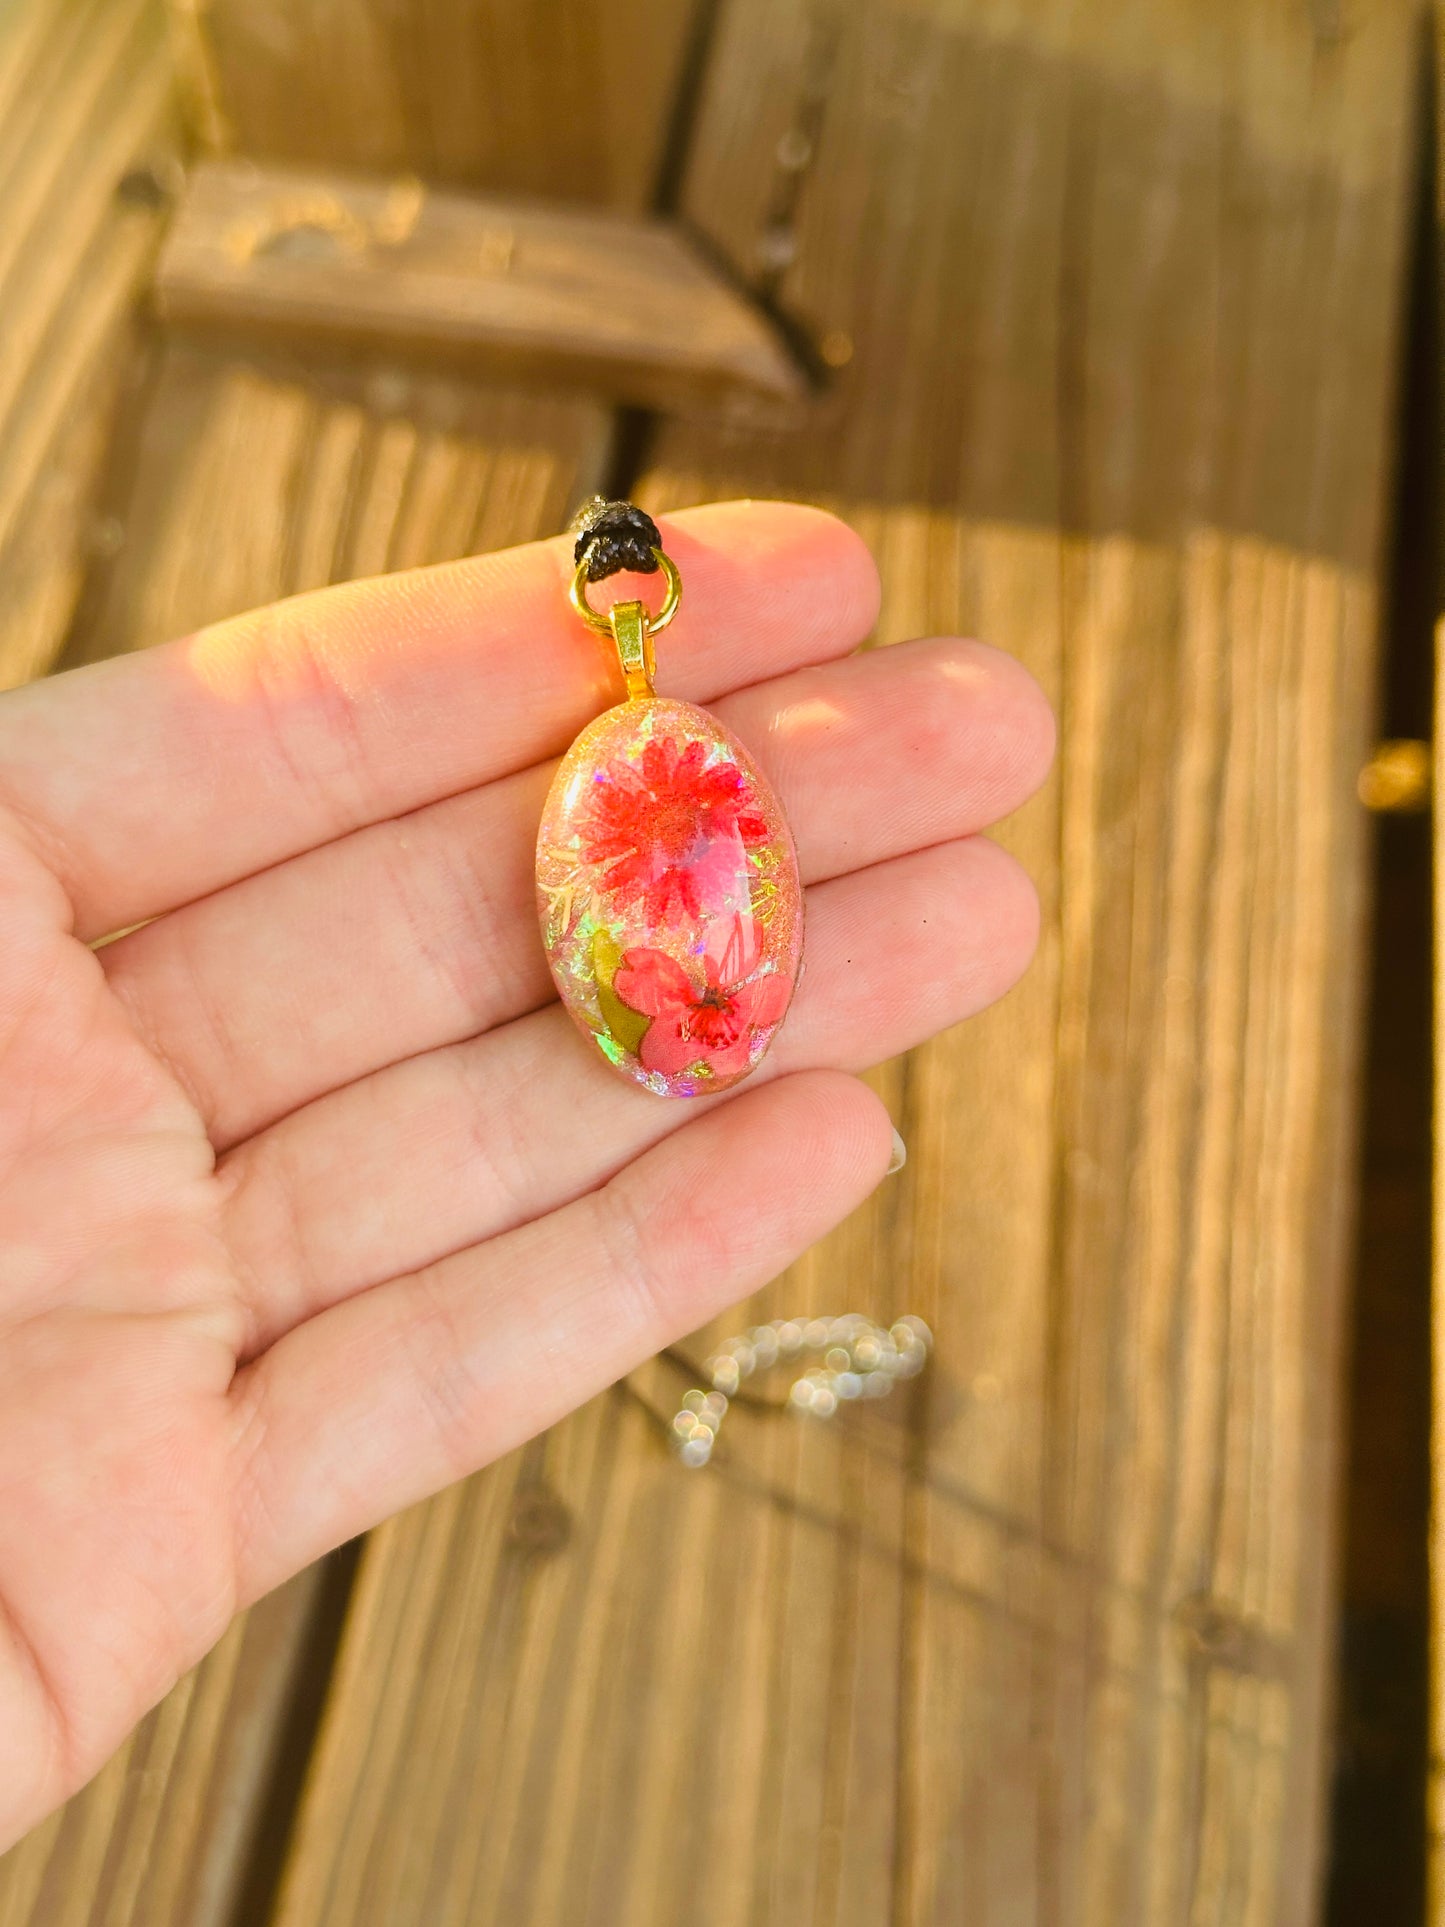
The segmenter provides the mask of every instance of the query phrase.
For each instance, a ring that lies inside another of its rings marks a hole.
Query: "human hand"
[[[734,503],[668,519],[688,599],[661,655],[662,689],[713,704],[779,789],[808,883],[807,974],[767,1060],[740,1092],[694,1102],[657,1099],[612,1075],[555,1004],[533,912],[532,846],[553,757],[618,692],[606,652],[567,609],[564,540],[308,596],[0,699],[0,1848],[81,1785],[242,1607],[341,1540],[500,1455],[776,1273],[860,1202],[888,1168],[892,1137],[881,1103],[848,1072],[904,1050],[998,997],[1024,969],[1036,938],[1036,899],[1018,866],[975,832],[1024,801],[1048,768],[1053,724],[1034,682],[1009,659],[973,643],[929,640],[847,658],[876,618],[877,577],[857,537],[817,510]]]

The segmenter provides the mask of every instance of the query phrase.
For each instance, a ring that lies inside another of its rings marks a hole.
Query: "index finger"
[[[366,824],[396,816],[558,753],[585,722],[622,693],[615,661],[567,605],[571,539],[562,536],[487,556],[321,590],[213,626],[183,640],[60,676],[0,697],[0,801],[30,830],[69,893],[79,935],[91,938],[150,917]],[[830,514],[795,504],[739,502],[681,512],[663,522],[664,541],[684,576],[683,607],[660,648],[659,686],[702,701],[770,675],[846,653],[865,637],[877,613],[877,575],[862,541]]]

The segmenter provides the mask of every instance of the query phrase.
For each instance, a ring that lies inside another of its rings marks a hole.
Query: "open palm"
[[[878,1100],[848,1072],[898,1052],[1001,995],[1029,959],[1037,920],[1031,887],[1011,860],[974,833],[1021,802],[1043,776],[1052,745],[1048,708],[1022,669],[980,645],[937,639],[849,657],[876,617],[876,576],[861,543],[827,515],[782,505],[735,504],[675,516],[665,532],[688,588],[658,676],[665,691],[711,702],[775,782],[793,824],[808,894],[807,976],[768,1060],[741,1093],[695,1103],[660,1100],[613,1077],[554,1003],[533,912],[532,844],[553,757],[617,692],[605,651],[567,610],[568,548],[561,541],[297,599],[171,645],[0,697],[0,1848],[82,1783],[243,1606],[331,1546],[507,1450],[775,1273],[858,1203],[888,1167],[891,1130]]]

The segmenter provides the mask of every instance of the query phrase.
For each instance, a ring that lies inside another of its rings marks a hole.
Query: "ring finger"
[[[339,1299],[541,1216],[601,1184],[646,1148],[729,1096],[690,1102],[661,1100],[612,1075],[555,1004],[471,1041],[427,1053],[328,1096],[238,1147],[220,1168],[228,1191],[227,1233],[251,1286],[247,1354]],[[809,966],[787,1020],[753,1082],[803,1069],[859,1069],[898,1053],[997,999],[1028,964],[1037,925],[1036,898],[1020,866],[992,843],[974,838],[919,851],[809,890]]]
[[[533,916],[532,845],[551,766],[539,766],[396,820],[362,830],[172,913],[100,952],[111,986],[195,1099],[222,1150],[312,1100],[398,1060],[477,1034],[548,1001],[552,992]],[[1011,659],[975,643],[944,640],[902,645],[777,678],[733,695],[715,706],[774,781],[794,828],[805,882],[814,882],[982,828],[1019,805],[1042,777],[1052,747],[1049,711],[1033,680]]]

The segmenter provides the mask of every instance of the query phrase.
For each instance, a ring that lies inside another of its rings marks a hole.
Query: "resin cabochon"
[[[734,1085],[757,1065],[784,1015],[800,969],[804,901],[791,835],[773,791],[736,739],[709,713],[687,702],[641,696],[606,711],[580,732],[558,768],[544,807],[537,844],[538,907],[546,954],[562,1001],[578,1025],[619,1073],[659,1095],[692,1096]]]

